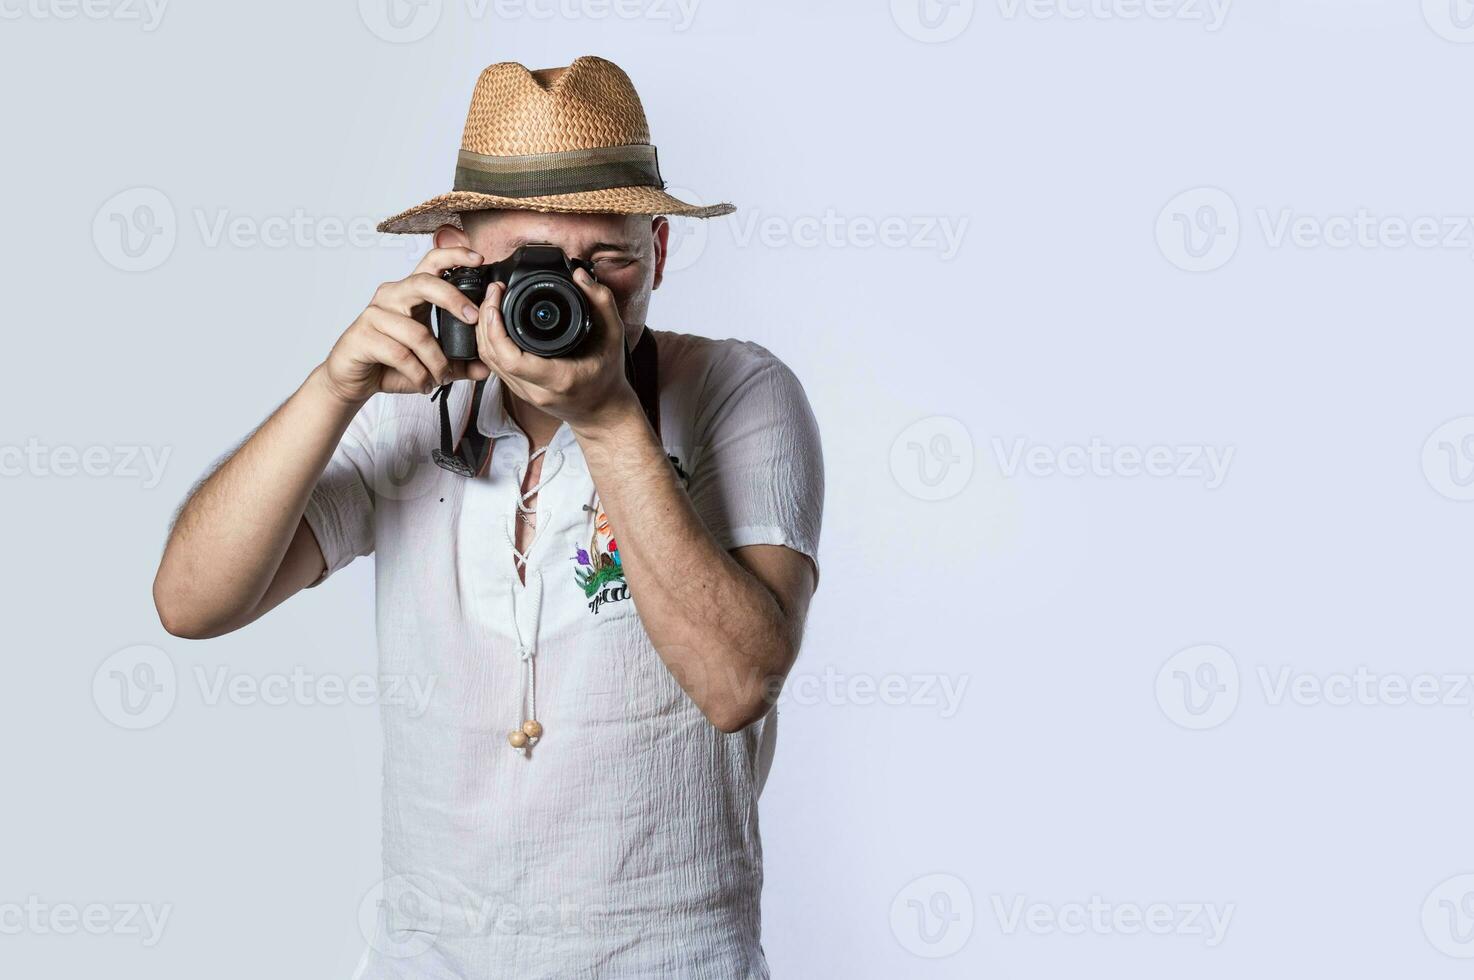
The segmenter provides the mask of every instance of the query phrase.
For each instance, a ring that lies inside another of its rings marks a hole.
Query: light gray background
[[[656,327],[762,342],[804,381],[823,431],[829,480],[820,586],[761,811],[767,863],[764,944],[777,977],[1466,976],[1474,946],[1470,693],[1449,677],[1474,671],[1469,638],[1474,432],[1468,297],[1474,276],[1468,94],[1474,73],[1474,14],[1466,0],[1224,1],[1153,0],[806,3],[702,0],[688,21],[674,4],[399,2],[397,33],[387,3],[169,3],[159,16],[131,0],[0,0],[6,376],[3,421],[6,671],[0,687],[0,976],[348,977],[363,947],[357,911],[377,879],[379,730],[373,706],[210,693],[217,679],[306,676],[345,683],[373,672],[372,565],[366,560],[239,634],[200,644],[171,639],[156,622],[148,591],[171,512],[200,473],[296,387],[381,282],[406,274],[424,240],[340,237],[447,187],[468,93],[481,66],[502,59],[549,67],[595,52],[624,65],[640,88],[671,184],[740,211],[687,234],[651,313]],[[1232,454],[1219,482],[1179,464],[1206,450]],[[169,914],[160,936],[123,919],[130,902]],[[1130,453],[1154,447],[1168,475],[1147,475]],[[537,800],[507,801],[508,819],[537,819]],[[168,454],[158,479],[132,455]],[[1230,917],[1216,936],[1195,903]],[[955,250],[927,226],[965,229]],[[272,237],[298,214],[302,240]]]

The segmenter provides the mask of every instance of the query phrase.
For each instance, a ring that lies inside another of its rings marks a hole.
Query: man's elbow
[[[773,706],[765,699],[751,704],[733,704],[704,709],[703,713],[710,724],[723,734],[734,734],[747,728],[764,718]]]
[[[206,639],[220,635],[223,631],[190,608],[190,603],[179,595],[179,590],[170,586],[161,572],[155,579],[153,587],[153,599],[160,622],[167,633],[182,639]]]
[[[786,678],[787,666],[793,662],[792,652],[786,648],[769,651],[770,656],[762,658],[772,665],[744,677],[745,683],[735,685],[721,697],[710,697],[717,692],[707,692],[708,698],[699,705],[708,722],[726,735],[739,732],[764,719],[775,705]]]

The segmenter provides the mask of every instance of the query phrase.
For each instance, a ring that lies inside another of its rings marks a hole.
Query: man
[[[777,734],[769,708],[797,654],[816,572],[824,477],[817,428],[801,386],[779,359],[755,344],[650,330],[645,324],[651,292],[661,284],[671,214],[710,218],[732,207],[692,207],[664,193],[639,98],[621,69],[588,56],[566,68],[531,72],[513,63],[486,68],[473,94],[453,191],[383,223],[381,232],[434,232],[434,246],[407,279],[385,284],[296,393],[189,498],[173,530],[153,590],[162,621],[171,634],[202,639],[236,630],[360,556],[375,553],[380,673],[436,679],[433,700],[422,716],[385,705],[384,899],[360,977],[767,977],[758,926],[762,869],[756,807]],[[596,321],[589,339],[569,357],[538,357],[511,341],[500,307],[505,287],[493,283],[478,309],[439,274],[502,260],[525,243],[549,243],[593,267],[573,276]],[[475,325],[477,360],[449,360],[426,323],[432,306]]]

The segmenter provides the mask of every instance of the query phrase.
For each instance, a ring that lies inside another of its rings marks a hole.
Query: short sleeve
[[[375,396],[361,408],[349,426],[310,495],[303,515],[317,541],[324,558],[325,570],[313,587],[358,557],[372,554],[374,547],[373,451],[376,425],[383,396]]]
[[[824,495],[824,470],[818,426],[801,383],[784,363],[757,344],[738,344],[713,367],[708,379],[709,396],[696,418],[697,449],[688,487],[693,506],[717,541],[727,550],[758,544],[782,545],[809,557],[818,575],[818,551]]]

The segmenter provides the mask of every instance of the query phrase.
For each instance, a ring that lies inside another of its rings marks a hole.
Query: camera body
[[[573,353],[592,332],[592,315],[587,300],[571,276],[580,267],[593,276],[593,266],[584,260],[570,258],[557,246],[542,242],[522,245],[502,261],[478,267],[459,267],[444,272],[442,277],[458,289],[470,303],[480,308],[490,284],[501,281],[506,287],[500,309],[508,337],[523,350],[544,357],[561,357]],[[435,313],[437,338],[448,359],[477,360],[476,325],[463,322],[452,313],[437,307]]]

